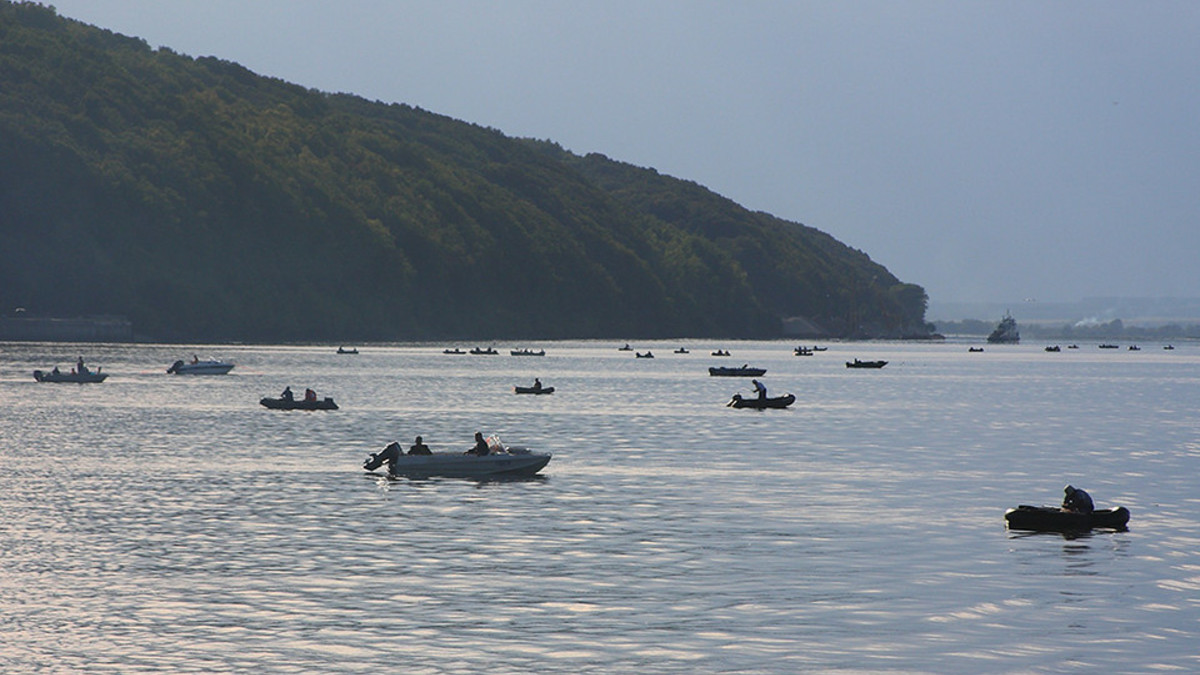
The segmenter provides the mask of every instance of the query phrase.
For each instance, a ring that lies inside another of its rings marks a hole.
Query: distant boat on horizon
[[[998,344],[1017,344],[1020,340],[1020,336],[1016,321],[1007,311],[1005,315],[997,326],[987,338],[987,343]]]

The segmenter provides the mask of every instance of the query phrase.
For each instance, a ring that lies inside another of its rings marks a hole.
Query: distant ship
[[[993,332],[987,338],[987,343],[1000,344],[1014,344],[1019,343],[1020,337],[1016,321],[1007,311],[1004,317]]]

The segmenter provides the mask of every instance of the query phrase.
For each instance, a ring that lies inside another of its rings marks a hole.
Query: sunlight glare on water
[[[7,672],[357,672],[380,669],[419,673],[803,672],[1127,672],[1200,671],[1200,422],[1193,405],[1200,380],[1200,347],[1108,353],[1089,345],[1052,355],[1033,345],[999,346],[971,354],[965,344],[839,343],[805,358],[781,342],[703,343],[649,343],[656,359],[636,359],[613,344],[581,341],[518,345],[547,350],[541,357],[446,355],[435,344],[361,345],[359,355],[336,355],[333,347],[0,344],[0,667]],[[476,429],[555,456],[539,477],[520,481],[390,480],[361,470],[362,459],[393,439],[407,446],[418,433],[436,450],[466,450]],[[1129,531],[1070,536],[1006,531],[1002,513],[1018,503],[1056,504],[1067,482],[1089,489],[1099,506],[1125,504],[1133,513]],[[785,410],[735,410],[724,405],[735,391],[749,396],[749,379],[709,377],[709,365],[765,366],[771,395],[794,392],[797,404]],[[30,372],[73,363],[79,353],[111,375],[102,385],[40,384]],[[340,411],[271,411],[256,403],[287,386],[336,398]],[[196,352],[237,363],[227,376],[171,376],[165,367]],[[558,390],[550,396],[514,396],[535,377]],[[883,370],[846,369],[851,358],[888,360]],[[708,355],[718,345],[734,353],[725,359]]]

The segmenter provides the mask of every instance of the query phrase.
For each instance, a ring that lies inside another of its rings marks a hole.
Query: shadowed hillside
[[[61,17],[41,6],[0,2],[0,314],[21,306],[38,315],[127,315],[141,334],[163,340],[380,340],[437,338],[698,336],[776,337],[784,318],[802,316],[827,336],[925,336],[925,293],[820,231],[745,209],[699,186],[595,155],[580,157],[547,142],[507,138],[499,132],[406,106],[305,89],[215,58],[193,58]]]

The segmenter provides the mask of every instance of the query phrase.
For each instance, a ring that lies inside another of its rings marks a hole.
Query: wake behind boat
[[[379,453],[372,453],[364,463],[362,468],[372,472],[386,464],[388,476],[422,477],[493,478],[516,478],[533,476],[548,464],[552,457],[550,453],[534,452],[526,448],[505,446],[494,436],[489,439],[489,453],[484,455],[438,452],[427,454],[403,454],[398,443],[392,442]]]

